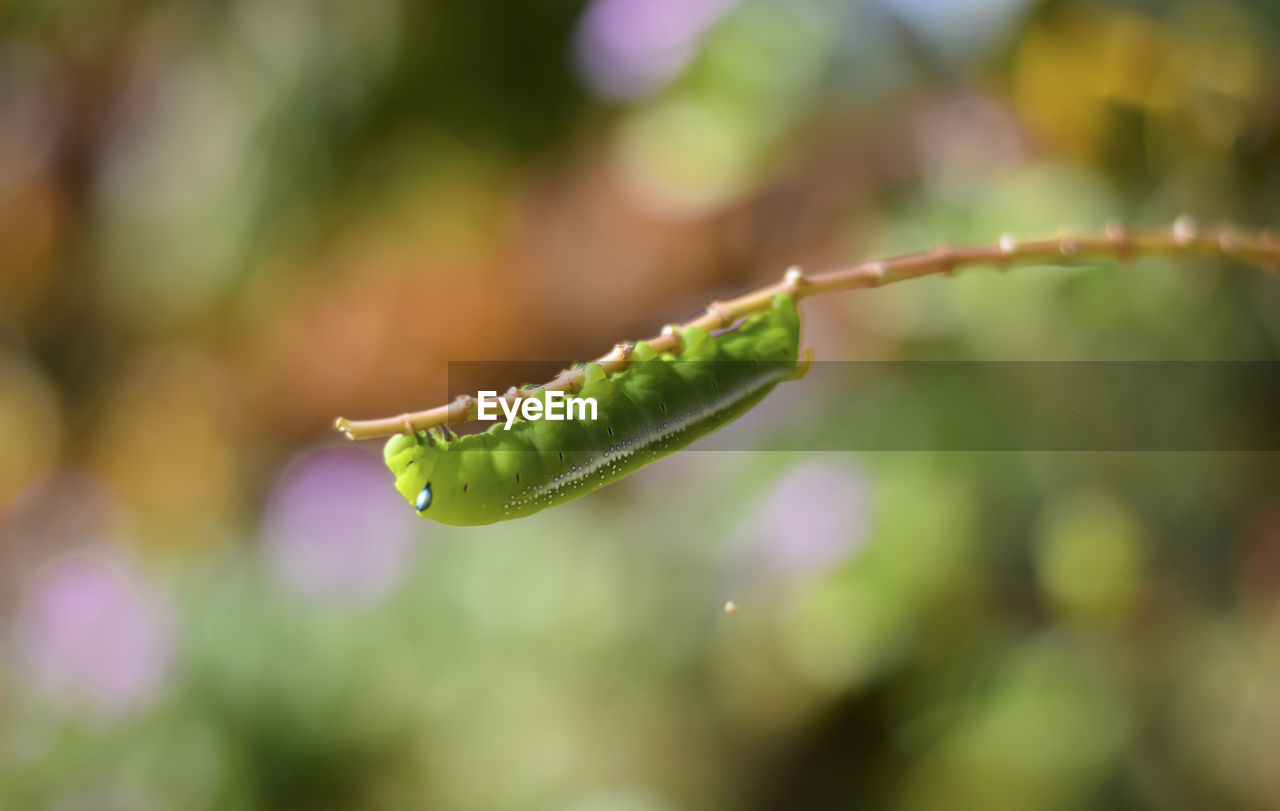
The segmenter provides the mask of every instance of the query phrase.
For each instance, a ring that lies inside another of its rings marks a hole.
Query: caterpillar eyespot
[[[588,364],[579,395],[597,400],[597,419],[568,421],[518,420],[507,430],[501,421],[482,433],[423,441],[424,432],[394,435],[386,444],[383,457],[396,479],[396,488],[423,516],[451,525],[479,525],[526,516],[602,487],[730,422],[752,407],[780,382],[795,378],[799,370],[800,319],[793,298],[781,293],[773,297],[771,309],[747,317],[735,329],[714,335],[694,327],[681,328],[677,352],[658,354],[646,341],[634,344],[631,365],[608,376],[599,364]],[[546,398],[545,388],[521,387],[533,399]],[[474,483],[479,497],[461,498]]]

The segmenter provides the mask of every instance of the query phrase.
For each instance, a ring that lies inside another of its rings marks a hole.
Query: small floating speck
[[[723,609],[726,614],[734,615],[739,613],[740,609],[737,603],[731,600],[726,602]]]

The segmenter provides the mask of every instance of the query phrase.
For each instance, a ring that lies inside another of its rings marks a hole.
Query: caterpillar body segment
[[[383,454],[399,491],[423,516],[451,525],[478,525],[525,516],[597,489],[704,436],[749,410],[780,382],[799,376],[800,319],[793,299],[783,293],[773,297],[770,309],[746,318],[734,328],[713,335],[695,327],[682,328],[679,352],[658,354],[646,341],[635,344],[629,366],[608,377],[597,364],[589,366],[578,396],[597,400],[597,420],[517,420],[509,430],[501,420],[482,433],[451,438],[428,437],[426,432],[396,435],[387,442]],[[545,401],[546,391],[534,388],[522,396]]]

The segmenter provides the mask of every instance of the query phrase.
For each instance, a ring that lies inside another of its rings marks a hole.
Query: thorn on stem
[[[1130,260],[1130,243],[1128,231],[1120,220],[1112,219],[1105,225],[1104,234],[1115,243],[1117,250],[1117,260],[1125,264]]]
[[[1068,258],[1076,256],[1079,252],[1079,246],[1074,240],[1066,236],[1060,236],[1058,239],[1060,252],[1063,256]]]
[[[1224,226],[1218,230],[1217,239],[1218,245],[1221,252],[1228,257],[1234,256],[1239,246],[1236,236],[1229,227]]]
[[[1177,218],[1173,224],[1171,231],[1172,237],[1175,243],[1180,247],[1187,247],[1196,236],[1197,228],[1195,221],[1189,214],[1183,214]]]
[[[445,422],[464,422],[469,415],[471,409],[475,402],[473,397],[467,394],[463,394],[458,396],[446,411]],[[454,412],[459,414],[455,417]]]
[[[666,337],[668,336],[674,339],[675,345],[675,351],[679,351],[683,346],[683,340],[679,325],[669,324],[662,328],[662,336]]]
[[[867,274],[872,287],[877,287],[883,284],[886,279],[886,269],[883,263],[879,261],[873,261],[866,265]]]
[[[1001,255],[1001,260],[998,267],[1003,271],[1009,268],[1011,258],[1016,254],[1018,247],[1018,242],[1012,233],[1005,233],[1000,236],[997,245],[999,251]]]
[[[804,276],[802,268],[798,265],[794,265],[787,269],[784,275],[784,283],[793,296],[808,283]]]

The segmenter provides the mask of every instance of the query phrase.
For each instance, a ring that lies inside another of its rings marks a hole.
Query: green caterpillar
[[[633,364],[609,377],[598,364],[589,364],[579,396],[597,399],[597,419],[572,421],[520,420],[507,431],[501,421],[483,433],[449,438],[436,431],[394,435],[386,444],[383,457],[396,479],[396,488],[422,515],[450,525],[478,525],[525,516],[592,491],[690,443],[745,413],[780,382],[804,374],[799,359],[800,318],[792,298],[781,294],[773,297],[771,309],[748,317],[733,328],[710,334],[693,326],[681,329],[682,346],[678,354],[657,354],[647,342],[634,345]],[[545,398],[545,389],[524,391],[524,397]]]

